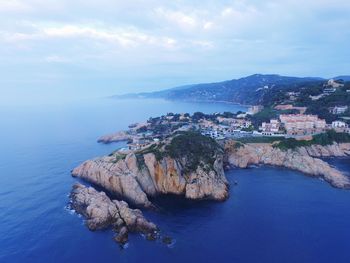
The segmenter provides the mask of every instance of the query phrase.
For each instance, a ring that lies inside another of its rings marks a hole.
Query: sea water
[[[82,217],[67,209],[68,197],[72,185],[78,180],[70,176],[71,170],[86,159],[107,154],[126,144],[120,143],[105,145],[95,142],[99,136],[126,128],[129,124],[171,112],[189,112],[202,111],[207,113],[244,110],[245,107],[230,104],[173,102],[162,100],[128,100],[96,99],[49,105],[15,106],[0,107],[0,259],[0,263],[15,262],[217,262],[330,262],[345,263],[350,261],[350,191],[335,189],[322,180],[309,177],[297,172],[271,167],[261,167],[243,170],[237,169],[226,172],[227,179],[238,184],[231,183],[230,198],[224,202],[195,202],[176,197],[161,197],[154,200],[160,209],[156,211],[143,211],[147,218],[156,223],[164,234],[173,237],[173,244],[168,246],[159,242],[148,241],[140,235],[131,235],[127,248],[122,248],[112,240],[114,233],[110,230],[91,232],[84,225]],[[330,159],[331,164],[345,171],[350,171],[349,159]]]

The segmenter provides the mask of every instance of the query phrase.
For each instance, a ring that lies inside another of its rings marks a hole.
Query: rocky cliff
[[[103,192],[97,192],[94,188],[85,186],[81,184],[75,184],[71,193],[71,207],[78,213],[83,215],[86,219],[86,225],[91,230],[97,230],[106,228],[112,226],[117,233],[115,240],[119,243],[123,244],[127,242],[129,232],[141,233],[146,235],[147,239],[155,239],[158,234],[157,226],[145,219],[141,211],[137,209],[130,209],[127,203],[123,201],[112,200]]]
[[[233,141],[228,141],[225,145],[225,160],[228,165],[243,168],[253,164],[263,164],[284,167],[302,172],[311,176],[315,176],[322,177],[334,187],[343,188],[350,188],[350,178],[340,171],[332,167],[327,162],[315,157],[329,157],[333,156],[338,157],[350,156],[350,144],[335,144],[326,146],[316,145],[308,147],[302,147],[292,150],[292,149],[285,151],[272,146],[271,144],[239,144]]]
[[[105,135],[99,138],[98,141],[98,142],[102,143],[106,143],[106,144],[114,142],[126,141],[134,139],[133,138],[133,136],[128,133],[124,131],[120,131],[112,134]]]
[[[140,151],[115,152],[111,156],[107,156],[87,161],[72,171],[72,175],[78,177],[82,178],[137,206],[148,207],[152,206],[149,198],[161,194],[172,194],[181,195],[190,199],[204,199],[223,200],[228,197],[228,184],[224,174],[223,165],[223,153],[215,142],[211,141],[193,134],[186,134],[184,135],[179,135],[164,144],[154,145]],[[194,149],[199,150],[194,155]],[[184,140],[180,146],[179,141]]]

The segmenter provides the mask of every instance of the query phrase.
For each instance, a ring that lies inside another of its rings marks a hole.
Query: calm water
[[[76,180],[70,176],[70,170],[88,158],[109,153],[124,144],[101,145],[96,143],[96,138],[103,134],[126,128],[129,123],[138,121],[169,112],[188,112],[201,111],[208,112],[241,110],[241,107],[226,104],[178,103],[158,100],[118,101],[102,100],[82,101],[78,103],[47,106],[0,108],[0,179],[0,262],[157,262],[211,262],[220,260],[227,262],[350,262],[350,192],[332,188],[322,181],[306,177],[296,172],[268,167],[231,171],[226,174],[230,181],[238,180],[238,186],[230,188],[231,196],[225,203],[202,202],[196,203],[170,198],[156,200],[162,211],[158,213],[148,211],[144,213],[165,232],[176,240],[176,244],[170,248],[158,242],[145,241],[140,235],[131,235],[128,249],[121,249],[112,241],[113,233],[109,230],[94,233],[87,230],[81,218],[65,209],[71,187]],[[350,171],[350,160],[332,160],[332,164],[346,171]]]

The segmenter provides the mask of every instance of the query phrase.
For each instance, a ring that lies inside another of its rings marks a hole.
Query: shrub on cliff
[[[167,146],[166,144],[165,150],[166,154],[173,158],[182,162],[185,166],[185,171],[188,172],[195,171],[200,164],[204,168],[212,168],[218,154],[223,152],[218,143],[213,139],[196,132],[182,132],[175,136]]]

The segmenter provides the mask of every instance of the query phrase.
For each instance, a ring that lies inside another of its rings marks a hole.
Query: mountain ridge
[[[207,83],[185,85],[163,90],[152,92],[135,93],[113,96],[115,98],[161,98],[173,100],[198,101],[222,101],[245,104],[258,103],[264,94],[264,90],[271,89],[276,87],[281,88],[289,88],[315,82],[316,83],[324,82],[328,79],[317,77],[302,77],[284,76],[276,74],[254,74],[248,76],[236,79]],[[350,80],[350,76],[338,76],[333,79],[337,79]]]

